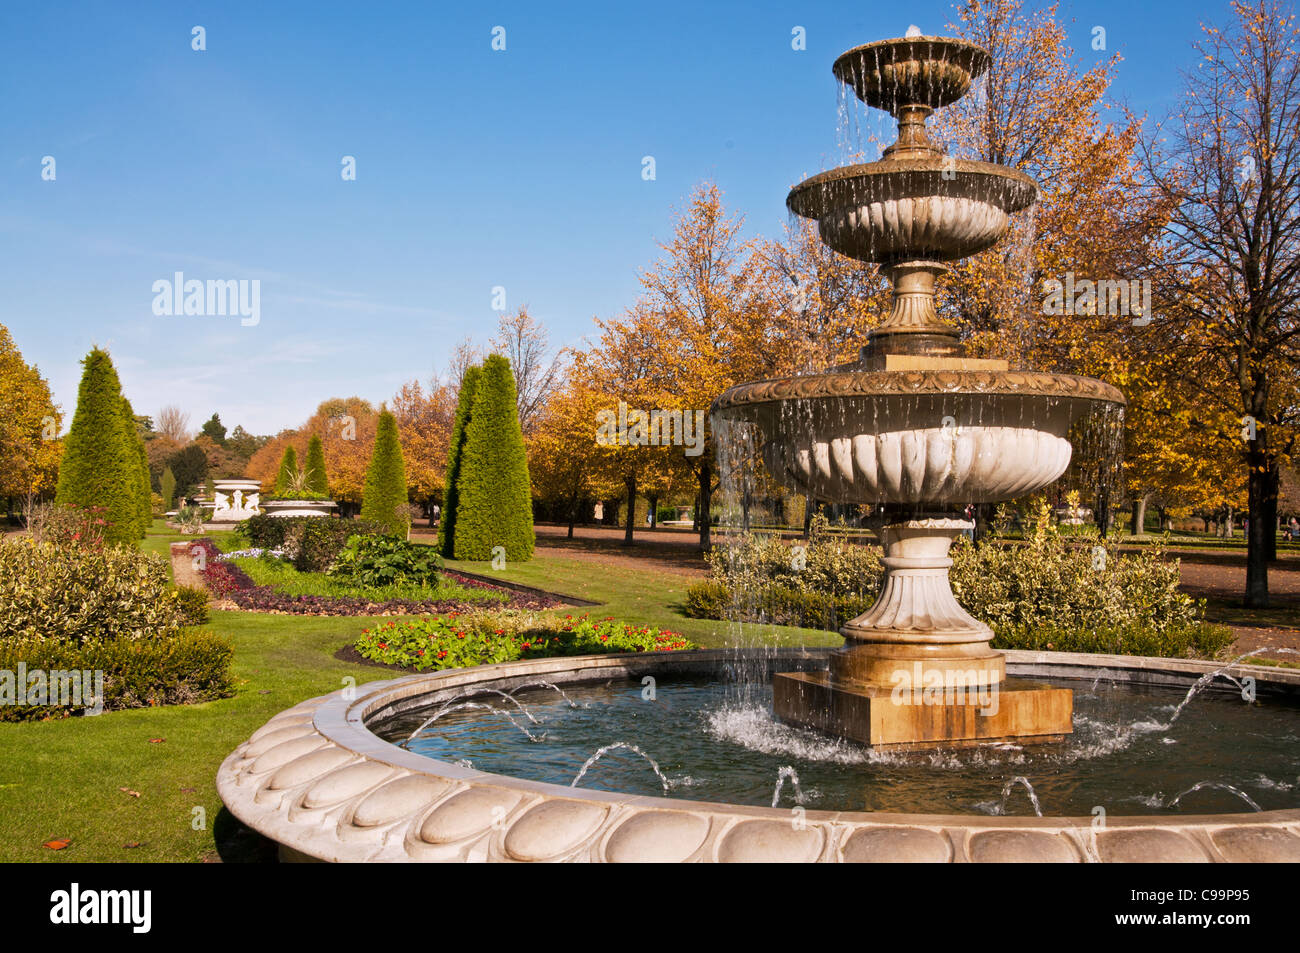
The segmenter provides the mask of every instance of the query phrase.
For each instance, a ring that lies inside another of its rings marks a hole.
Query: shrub
[[[55,502],[85,507],[100,506],[104,509],[106,542],[133,542],[139,538],[139,460],[134,447],[127,442],[123,424],[123,404],[118,377],[108,353],[95,347],[84,359],[84,370],[79,387],[77,406],[69,432],[65,438]]]
[[[281,460],[273,490],[273,497],[289,498],[292,494],[294,483],[298,478],[299,471],[297,463],[296,451],[293,446],[289,445],[285,449]]]
[[[1163,560],[1158,550],[1121,554],[1112,540],[1066,538],[1040,513],[1036,529],[1025,545],[973,545],[961,538],[952,547],[951,587],[963,608],[995,629],[997,646],[1160,656],[1213,655],[1231,641],[1229,630],[1204,623],[1204,606],[1179,590],[1179,563]],[[746,536],[735,547],[715,549],[710,555],[712,579],[692,585],[687,591],[687,615],[835,629],[871,606],[884,570],[876,550],[835,540],[825,534],[825,521],[818,517],[800,569],[795,550],[774,537]]]
[[[1178,589],[1180,582],[1179,562],[1163,560],[1157,548],[1133,554],[1121,554],[1114,541],[1084,536],[1082,545],[1072,544],[1042,517],[1026,544],[973,546],[963,538],[954,545],[951,578],[954,594],[969,612],[999,630],[1033,626],[1066,630],[1086,629],[1133,631],[1143,628],[1156,632],[1193,626],[1201,620],[1203,607]]]
[[[436,584],[443,562],[433,548],[386,536],[371,536],[355,535],[350,537],[329,571],[330,575],[345,578],[362,586],[415,585]]]
[[[381,533],[384,527],[366,520],[348,520],[333,516],[313,517],[277,517],[261,514],[241,522],[236,528],[237,535],[252,546],[262,549],[282,551],[298,570],[306,572],[324,572],[331,567],[351,536]]]
[[[26,522],[28,531],[35,542],[66,546],[77,545],[99,548],[104,545],[104,532],[107,525],[103,507],[83,507],[71,504],[35,503],[26,512]]]
[[[313,434],[309,441],[304,471],[306,479],[306,491],[311,494],[313,499],[328,499],[329,487],[322,441],[318,434]]]
[[[174,522],[178,530],[183,534],[187,535],[202,534],[204,530],[204,515],[203,508],[199,505],[192,506],[182,506],[177,512]]]
[[[459,500],[459,480],[466,433],[482,370],[477,366],[470,366],[465,370],[460,383],[457,407],[450,439],[444,489],[444,504],[438,532],[438,548],[442,555],[449,558],[454,556],[456,512]]]
[[[518,414],[515,382],[507,359],[494,353],[485,359],[466,430],[465,442],[460,464],[453,546],[454,558],[481,560],[492,558],[495,547],[502,547],[507,560],[525,560],[531,557],[534,547],[531,488],[526,455]]]
[[[176,589],[179,603],[184,613],[184,625],[200,625],[207,622],[209,617],[208,606],[208,591],[202,588],[187,586],[177,586]]]
[[[100,643],[116,640],[141,641],[164,635],[187,623],[187,611],[177,590],[170,582],[167,563],[160,557],[124,547],[68,547],[19,539],[0,544],[0,640]]]
[[[869,603],[878,591],[884,568],[878,551],[873,547],[851,543],[830,533],[827,519],[819,513],[811,520],[809,542],[787,545],[776,535],[747,534],[738,545],[715,547],[709,555],[712,577],[734,593],[756,592],[771,585],[867,599]]]
[[[374,661],[422,670],[468,667],[523,659],[625,652],[676,651],[697,647],[679,633],[634,625],[609,618],[594,620],[587,616],[559,619],[536,616],[530,613],[483,612],[466,615],[451,615],[415,620],[390,622],[364,631],[354,645],[360,655]]]
[[[21,663],[28,672],[103,672],[103,709],[110,710],[208,701],[233,695],[234,678],[231,669],[233,650],[227,641],[209,632],[179,631],[158,639],[93,641],[82,644],[66,641],[19,639],[0,639],[0,671],[17,672]],[[27,705],[4,704],[0,706],[0,721],[15,721],[71,715],[74,710],[57,704]]]
[[[408,500],[404,461],[395,418],[389,411],[385,410],[380,414],[372,453],[366,476],[361,513],[362,518],[383,525],[388,534],[406,536],[410,521],[405,509]]]

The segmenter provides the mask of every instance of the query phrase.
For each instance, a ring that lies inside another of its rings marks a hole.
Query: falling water
[[[1202,789],[1216,789],[1225,791],[1238,797],[1255,811],[1259,813],[1262,809],[1248,794],[1229,784],[1212,781],[1201,781],[1175,796],[1166,806],[1171,809],[1176,807],[1182,798],[1187,795]]]
[[[671,785],[669,778],[662,772],[658,764],[636,745],[623,742],[617,742],[598,749],[583,765],[569,786],[576,788],[589,769],[607,753],[619,749],[628,750],[641,757],[651,767],[661,783],[665,794],[669,792]]]
[[[1273,651],[1289,654],[1300,654],[1297,650],[1284,648],[1263,647],[1246,653],[1236,658],[1219,669],[1205,674],[1196,681],[1191,687],[1184,698],[1175,709],[1168,722],[1160,726],[1160,730],[1166,730],[1174,724],[1188,704],[1216,678],[1224,675],[1229,670],[1248,658],[1254,657],[1266,652]]]
[[[445,715],[458,710],[480,710],[495,713],[505,717],[517,728],[533,742],[540,742],[546,739],[546,732],[536,735],[529,731],[527,727],[519,723],[510,712],[490,705],[472,702],[463,702],[442,707],[417,727],[399,746],[405,748],[425,729]]]
[[[580,705],[576,702],[572,700],[568,694],[556,684],[545,681],[535,681],[518,686],[510,692],[511,697],[516,692],[530,688],[544,688],[553,690],[557,692],[571,708],[590,707],[589,702],[584,705]]]
[[[792,766],[784,766],[778,769],[778,775],[773,795],[772,808],[778,807],[784,783],[789,779],[795,798],[796,804],[803,804],[805,800],[797,773]]]
[[[1036,816],[1042,817],[1041,805],[1035,791],[1029,781],[1025,777],[1017,776],[1007,781],[1002,789],[1000,801],[991,813],[998,815],[1005,815],[1008,800],[1015,785],[1020,784],[1025,788]]]

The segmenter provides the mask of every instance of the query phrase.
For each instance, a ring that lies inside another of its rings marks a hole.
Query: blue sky
[[[639,272],[653,261],[684,198],[699,181],[714,178],[751,233],[780,234],[787,189],[801,178],[840,163],[833,58],[852,45],[903,34],[911,23],[938,34],[954,16],[952,3],[658,3],[647,4],[264,3],[5,3],[0,9],[0,316],[28,360],[39,364],[68,416],[74,407],[81,357],[94,343],[110,348],[138,414],[177,403],[196,426],[216,410],[226,424],[264,433],[300,424],[323,398],[356,394],[379,402],[412,377],[428,381],[466,334],[484,342],[495,328],[492,288],[504,287],[509,310],[526,302],[558,345],[576,343],[592,331],[592,318],[615,316],[636,299]],[[1172,106],[1201,20],[1226,21],[1227,2],[1106,2],[1061,4],[1080,63],[1092,63],[1091,29],[1104,25],[1109,49],[1125,56],[1112,94],[1155,116]],[[245,328],[235,316],[155,316],[153,283],[179,271],[188,279],[261,279],[261,322]],[[806,28],[807,50],[791,50],[793,27]],[[356,157],[356,181],[340,177],[345,154]],[[206,30],[206,50],[190,48],[195,24]],[[645,155],[655,157],[656,180],[641,178]],[[495,26],[505,27],[506,50],[491,49]],[[42,180],[44,156],[54,156],[56,179]]]

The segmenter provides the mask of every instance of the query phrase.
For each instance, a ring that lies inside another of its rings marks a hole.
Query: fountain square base
[[[1043,743],[1059,741],[1072,732],[1073,691],[1015,678],[957,699],[945,698],[941,690],[933,694],[901,692],[833,683],[830,672],[786,672],[773,677],[773,711],[779,720],[876,747],[923,748],[942,746],[967,746],[1004,740],[1025,743]]]

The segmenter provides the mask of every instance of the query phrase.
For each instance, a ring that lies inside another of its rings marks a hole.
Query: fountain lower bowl
[[[560,685],[701,675],[718,676],[744,664],[771,672],[824,666],[825,652],[798,650],[750,652],[710,651],[547,659],[397,678],[314,698],[277,715],[227,758],[217,774],[218,790],[228,809],[243,822],[279,844],[282,859],[340,861],[676,861],[1161,861],[1169,862],[1300,861],[1300,809],[1207,815],[1131,816],[1110,808],[1103,826],[1093,816],[1037,817],[805,811],[704,802],[571,787],[491,773],[406,751],[375,736],[367,724],[458,696],[515,689],[544,680]],[[1185,688],[1215,667],[1212,663],[1134,657],[1008,652],[1009,667],[1016,676],[1081,678]],[[1235,674],[1253,676],[1260,697],[1300,698],[1300,671],[1244,665]]]

